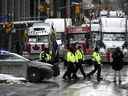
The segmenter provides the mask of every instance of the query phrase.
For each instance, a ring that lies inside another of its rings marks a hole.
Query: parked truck
[[[125,44],[127,36],[126,33],[127,35],[127,22],[126,18],[114,17],[101,17],[100,22],[100,30],[99,37],[100,37],[98,41],[97,39],[96,46],[99,47],[101,49],[105,49],[104,50],[104,51],[102,50],[103,56],[104,56],[103,61],[104,62],[112,62],[112,55],[111,53],[114,48],[119,47],[122,49],[122,48]]]
[[[85,59],[87,62],[90,61],[91,57],[92,49],[92,44],[93,46],[92,41],[92,35],[90,26],[87,24],[84,26],[70,26],[66,27],[65,34],[65,49],[69,46],[73,47],[74,48],[77,46],[81,46],[81,47],[86,55],[84,56],[86,56]]]
[[[47,23],[35,23],[30,27],[29,28],[27,32],[28,36],[28,40],[26,45],[26,49],[30,56],[34,56],[34,55],[36,56],[31,58],[37,58],[36,54],[37,56],[44,48],[48,48],[49,40],[49,35],[51,32],[51,26]]]

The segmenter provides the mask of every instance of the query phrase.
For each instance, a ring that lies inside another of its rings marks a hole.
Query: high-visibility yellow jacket
[[[70,62],[75,63],[76,61],[76,60],[75,56],[72,52],[68,51],[66,57],[67,62]]]
[[[84,61],[85,58],[84,53],[82,50],[78,49],[77,49],[75,53],[76,61],[76,62],[80,62],[78,61],[80,60]]]
[[[45,62],[51,61],[52,57],[51,59],[51,55],[43,51],[42,51],[39,56],[39,59]]]
[[[95,50],[92,54],[92,60],[98,62],[96,63],[101,64],[101,58],[102,60],[101,55],[99,52],[95,52]]]
[[[46,56],[46,55],[44,51],[42,51],[39,56],[39,59],[42,60],[47,57]]]
[[[52,57],[51,59],[51,55],[46,53],[46,61],[51,61]]]

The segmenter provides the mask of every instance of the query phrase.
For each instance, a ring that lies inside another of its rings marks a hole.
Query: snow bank
[[[0,81],[4,81],[10,83],[8,82],[13,83],[21,83],[22,81],[26,81],[26,79],[22,77],[15,77],[11,75],[7,74],[0,74]]]

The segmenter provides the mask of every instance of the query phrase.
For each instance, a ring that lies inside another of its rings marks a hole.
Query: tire
[[[29,67],[31,68],[28,68],[27,73],[27,80],[30,82],[41,82],[41,79],[39,69],[33,67]]]

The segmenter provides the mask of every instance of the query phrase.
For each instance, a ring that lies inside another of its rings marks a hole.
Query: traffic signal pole
[[[66,4],[67,8],[66,6],[67,10],[66,9],[67,13],[67,18],[70,18],[71,14],[71,8],[70,10],[71,5],[70,2],[71,4],[70,0],[66,0]]]
[[[8,46],[8,50],[11,51],[12,47],[12,35],[13,34],[9,33],[9,39]]]

